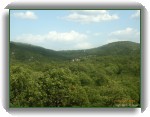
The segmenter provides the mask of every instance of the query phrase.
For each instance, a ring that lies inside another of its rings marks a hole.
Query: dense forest
[[[47,49],[40,47],[22,43],[10,42],[10,107],[140,107],[140,44],[132,42],[126,41],[120,42],[115,42],[99,47],[90,49],[82,50],[72,50],[56,51]]]

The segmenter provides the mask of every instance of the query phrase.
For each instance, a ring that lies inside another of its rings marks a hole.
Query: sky
[[[10,10],[10,41],[26,43],[43,47],[48,49],[59,50],[70,50],[87,49],[101,46],[112,42],[121,41],[130,41],[140,43],[140,10]]]

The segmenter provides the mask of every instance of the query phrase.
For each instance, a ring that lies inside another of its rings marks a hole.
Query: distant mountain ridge
[[[36,60],[40,61],[57,60],[72,60],[70,59],[77,58],[87,56],[94,56],[92,55],[101,56],[108,56],[113,55],[111,56],[118,55],[131,55],[140,54],[140,44],[138,43],[127,41],[120,41],[116,42],[113,42],[96,48],[80,50],[68,50],[58,51],[47,49],[37,46],[29,44],[13,42],[10,42],[10,56],[12,60],[25,61],[29,61]]]

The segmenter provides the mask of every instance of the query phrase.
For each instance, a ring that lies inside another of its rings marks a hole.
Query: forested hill
[[[58,52],[53,50],[47,49],[37,46],[29,44],[22,43],[10,42],[10,56],[12,57],[9,57],[13,60],[26,61],[30,61],[34,60],[43,61],[51,59],[53,59],[53,60],[62,58],[63,60],[62,56],[59,55]]]
[[[118,55],[116,56],[121,55],[136,55],[138,54],[139,56],[140,52],[140,44],[138,43],[127,41],[120,41],[111,43],[95,48],[83,50],[73,50],[63,51],[59,51],[60,54],[67,56],[71,58],[73,57],[73,58],[77,57],[86,56],[96,55],[97,56],[101,55],[102,56],[109,56],[114,55],[112,56]]]
[[[115,42],[111,43],[95,48],[83,50],[70,50],[58,51],[47,49],[41,47],[28,44],[23,43],[11,42],[10,43],[10,55],[12,60],[25,61],[31,61],[35,60],[39,61],[56,60],[71,60],[71,59],[84,57],[91,56],[101,56],[122,55],[135,55],[140,54],[140,44],[138,43],[127,41],[118,41],[120,42]]]
[[[140,53],[140,44],[127,41],[122,42],[115,42],[99,47],[90,49],[82,50],[74,50],[56,51],[47,49],[40,47],[27,44],[20,43],[10,42],[10,101],[10,107],[140,107],[140,76],[141,72]]]

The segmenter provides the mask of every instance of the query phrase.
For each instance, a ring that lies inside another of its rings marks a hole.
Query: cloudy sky
[[[125,41],[140,42],[140,10],[10,10],[10,41],[27,43],[44,47],[45,48],[56,50],[63,50],[86,49],[100,46],[109,43],[117,41]]]

